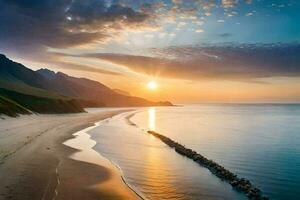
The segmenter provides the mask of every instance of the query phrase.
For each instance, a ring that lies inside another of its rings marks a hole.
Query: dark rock
[[[172,148],[174,148],[176,152],[180,154],[193,160],[200,165],[207,168],[215,175],[221,179],[230,183],[232,187],[246,194],[249,199],[260,200],[268,200],[268,197],[265,197],[261,195],[261,191],[257,188],[253,187],[250,181],[246,179],[242,178],[239,179],[235,174],[226,169],[222,166],[212,160],[209,160],[200,154],[174,141],[169,138],[159,134],[153,131],[148,131],[149,134],[151,134],[159,139]]]

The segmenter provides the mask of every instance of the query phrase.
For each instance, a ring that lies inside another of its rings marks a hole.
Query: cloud
[[[120,73],[107,70],[100,69],[92,66],[81,64],[76,64],[65,61],[52,61],[54,62],[50,62],[47,64],[52,64],[57,67],[55,68],[67,69],[81,71],[92,72],[96,73],[109,75],[113,75],[118,76],[123,74]]]
[[[222,0],[222,6],[225,8],[231,8],[235,6],[236,6],[236,5],[238,2],[238,0]]]
[[[51,66],[51,67],[63,69],[67,69],[81,71],[92,72],[101,74],[112,75],[122,75],[121,73],[104,69],[99,68],[96,66],[91,65],[87,64],[83,64],[76,62],[71,62],[68,54],[60,53],[55,53],[51,52],[46,55],[41,55],[42,57],[34,59],[37,62],[44,63]]]
[[[251,4],[252,2],[252,0],[221,0],[222,6],[226,9],[233,8],[237,6],[240,2],[245,2],[247,4]]]
[[[182,0],[173,0],[171,1],[175,4],[182,4]]]
[[[115,74],[108,71],[97,69],[99,68],[86,65],[76,65],[62,61],[62,57],[54,54],[48,51],[49,47],[59,49],[66,49],[81,46],[87,47],[96,43],[100,44],[113,37],[116,37],[120,31],[127,31],[131,29],[137,30],[141,29],[143,30],[156,25],[148,23],[152,18],[146,10],[135,9],[117,2],[113,3],[109,3],[105,0],[25,0],[0,0],[0,51],[23,59],[38,62],[45,63],[62,67],[107,74]]]
[[[0,0],[0,43],[13,47],[20,46],[44,46],[58,48],[65,48],[97,42],[100,42],[112,36],[109,34],[114,30],[120,30],[132,27],[136,28],[149,25],[146,22],[148,15],[129,7],[118,4],[109,5],[103,0],[87,0],[83,1],[79,0],[30,0],[26,1],[20,0]]]
[[[71,48],[77,46],[103,43],[113,37],[117,37],[120,32],[127,32],[130,30],[135,30],[157,29],[164,23],[175,22],[178,18],[183,19],[192,19],[199,22],[201,15],[205,15],[211,14],[210,10],[214,7],[220,6],[215,1],[209,0],[192,0],[187,3],[181,0],[165,1],[145,1],[139,0],[135,1],[127,0],[118,1],[96,0],[0,0],[0,50],[6,50],[23,51],[27,48],[34,49],[43,49],[43,47],[62,48]],[[221,4],[225,7],[231,7],[235,5],[236,0],[222,0]],[[183,25],[178,22],[179,27]]]
[[[218,35],[221,36],[219,37],[226,38],[231,37],[233,35],[230,33],[223,33]]]
[[[119,54],[86,54],[80,56],[103,59],[126,67],[137,72],[152,75],[158,75],[163,77],[192,80],[215,79],[219,79],[243,81],[250,81],[252,82],[261,78],[278,77],[300,77],[300,44],[253,44],[249,45],[243,44],[238,45],[228,44],[215,46],[211,45],[191,47],[171,47],[163,49],[152,49],[153,56],[139,56]]]
[[[197,33],[203,33],[205,31],[202,29],[198,29],[194,31]]]
[[[224,8],[234,6],[234,1],[228,1],[217,2],[213,0],[192,0],[188,1],[176,0],[171,1],[167,0],[164,1],[120,0],[27,0],[0,0],[0,51],[23,59],[57,65],[60,64],[67,68],[71,68],[85,70],[102,73],[111,73],[101,70],[96,67],[84,65],[79,66],[68,63],[62,61],[62,58],[48,51],[49,48],[56,49],[70,49],[83,46],[87,49],[97,46],[101,49],[101,45],[113,38],[119,37],[123,33],[129,33],[130,31],[149,30],[159,29],[164,23],[177,23],[179,27],[185,26],[186,21],[193,21],[199,26],[205,22],[204,15],[211,15],[214,7],[224,6]],[[175,38],[176,32],[169,31],[159,36],[161,38],[168,36]],[[194,32],[199,33],[206,31],[200,27],[196,27]],[[154,35],[146,33],[145,38],[152,38]]]

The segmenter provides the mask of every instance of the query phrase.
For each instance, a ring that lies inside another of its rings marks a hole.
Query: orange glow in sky
[[[151,90],[156,90],[158,87],[158,85],[156,81],[151,81],[147,83],[147,88]]]

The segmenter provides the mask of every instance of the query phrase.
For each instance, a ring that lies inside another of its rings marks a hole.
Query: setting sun
[[[147,88],[151,90],[156,90],[158,86],[158,85],[155,81],[151,81],[147,83]]]

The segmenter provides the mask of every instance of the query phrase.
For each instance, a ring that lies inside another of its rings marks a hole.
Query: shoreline
[[[117,174],[116,174],[126,186],[129,189],[142,200],[146,200],[147,199],[140,194],[127,182],[122,170],[118,165],[108,158],[102,155],[98,152],[93,149],[93,148],[97,143],[96,141],[92,139],[91,135],[88,132],[93,129],[101,125],[101,123],[109,119],[104,119],[103,121],[97,122],[90,126],[73,134],[71,134],[75,137],[70,139],[62,143],[65,145],[79,150],[79,152],[72,154],[70,157],[72,159],[84,162],[89,162],[98,165],[104,165],[107,167],[114,167],[117,169],[112,171],[117,172]],[[95,161],[95,157],[91,160],[85,158],[91,157],[91,155],[88,155],[92,152],[99,156],[99,158],[101,157],[102,162],[99,162]],[[79,143],[85,143],[86,147],[82,148],[83,147],[77,144]],[[80,153],[85,155],[80,156],[76,156],[77,153]],[[89,146],[86,145],[86,142],[90,142],[91,145]],[[104,159],[110,163],[103,163],[103,159]],[[76,141],[77,145],[73,143]],[[109,164],[113,166],[108,166]],[[81,159],[84,157],[85,159]]]
[[[135,189],[134,190],[134,186],[130,185],[126,180],[126,178],[121,167],[108,158],[107,158],[103,156],[105,158],[113,165],[118,169],[121,174],[121,178],[125,185],[131,190],[142,200],[146,200],[148,199],[141,194]],[[100,155],[102,156],[101,153]]]
[[[92,125],[96,122],[100,121],[129,110],[119,110],[117,111],[102,111],[98,113],[69,114],[55,115],[38,115],[22,116],[18,118],[7,118],[0,121],[0,144],[1,148],[0,157],[0,179],[2,180],[0,186],[0,199],[12,199],[33,200],[37,199],[50,200],[70,199],[74,200],[89,199],[93,200],[100,199],[108,200],[115,199],[138,199],[127,186],[123,187],[125,189],[116,191],[120,184],[124,185],[123,181],[118,182],[114,182],[113,187],[106,188],[106,184],[114,175],[110,168],[105,167],[70,159],[69,156],[78,153],[79,150],[63,145],[63,142],[68,140],[74,138],[73,134]],[[59,182],[59,187],[56,186]],[[129,196],[133,198],[126,198]]]

